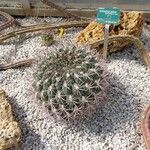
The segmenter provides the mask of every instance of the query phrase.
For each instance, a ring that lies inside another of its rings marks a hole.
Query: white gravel
[[[133,47],[126,47],[124,51],[112,54],[109,58],[112,61],[108,63],[108,69],[112,75],[110,81],[112,87],[108,96],[109,98],[107,102],[102,107],[98,109],[96,113],[86,120],[80,123],[71,126],[61,123],[55,123],[53,119],[49,117],[48,113],[43,110],[35,101],[34,95],[31,89],[31,84],[33,80],[32,74],[36,67],[36,64],[31,67],[12,70],[2,71],[0,73],[0,85],[6,92],[13,107],[14,114],[19,122],[22,129],[23,135],[21,146],[21,150],[145,150],[144,142],[140,130],[140,119],[141,113],[144,108],[150,101],[150,71],[146,69],[143,63],[139,57],[138,50]],[[35,36],[32,33],[32,37],[24,39],[22,36],[20,40],[10,40],[6,43],[0,46],[0,63],[8,62],[16,60],[20,60],[26,58],[34,58],[38,59],[42,58],[58,46],[53,45],[49,47],[41,46],[40,36]],[[71,39],[75,38],[75,34],[81,29],[73,29],[69,32],[65,34],[64,38],[60,39],[56,36],[57,45],[60,46],[60,44],[67,45]],[[142,37],[142,41],[145,42],[145,47],[150,49],[150,35],[144,31]],[[27,24],[39,22],[43,22],[43,19],[39,18],[36,20],[32,17],[27,19],[17,19],[20,21]],[[62,18],[45,18],[46,21],[55,22],[62,22]]]

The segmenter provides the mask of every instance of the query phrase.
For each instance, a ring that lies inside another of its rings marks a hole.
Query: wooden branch
[[[50,23],[37,25],[35,26],[34,24],[32,28],[32,26],[21,29],[16,31],[10,32],[7,34],[0,36],[0,43],[1,43],[7,39],[11,38],[12,37],[17,37],[15,36],[19,35],[32,32],[36,32],[38,31],[52,29],[50,30],[55,29],[64,28],[79,27],[85,27],[91,22],[89,21],[78,21],[74,22],[71,22],[65,23],[58,25],[48,24]]]
[[[0,71],[3,71],[9,69],[13,69],[18,68],[22,66],[30,66],[34,61],[35,63],[35,59],[27,59],[25,60],[19,61],[14,63],[6,64],[0,64]]]
[[[77,20],[91,20],[91,18],[83,17],[80,16],[72,13],[67,10],[64,8],[60,6],[49,0],[42,0],[40,1],[47,5],[55,9],[69,17],[74,19]]]

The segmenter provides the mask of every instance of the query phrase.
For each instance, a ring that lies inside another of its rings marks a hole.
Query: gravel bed
[[[122,150],[145,150],[144,142],[140,130],[140,118],[142,110],[150,103],[150,71],[147,70],[139,56],[138,50],[131,46],[125,48],[122,52],[114,53],[109,57],[108,69],[111,74],[110,82],[111,86],[111,89],[108,96],[109,97],[105,104],[98,109],[96,113],[89,118],[77,124],[71,126],[63,123],[56,123],[48,114],[43,107],[38,105],[35,100],[34,94],[32,91],[32,83],[33,79],[32,74],[36,68],[36,64],[28,68],[24,68],[12,70],[2,71],[0,73],[0,86],[6,91],[9,100],[12,105],[14,114],[22,129],[23,135],[21,146],[21,150]],[[23,36],[18,39],[14,39],[10,40],[4,44],[0,45],[0,61],[1,63],[24,59],[27,58],[35,58],[39,60],[44,58],[50,52],[62,45],[67,46],[75,36],[77,32],[81,30],[81,28],[76,29],[71,29],[70,32],[65,33],[64,37],[60,40],[56,35],[56,44],[49,47],[41,46],[41,41],[40,36],[35,36],[35,34],[27,35]],[[47,21],[57,23],[64,21],[62,18],[48,18],[42,19],[27,18],[25,19],[17,19],[21,22],[27,24]],[[144,43],[146,48],[150,48],[150,35],[144,30],[141,38]],[[4,31],[14,30],[16,27]]]

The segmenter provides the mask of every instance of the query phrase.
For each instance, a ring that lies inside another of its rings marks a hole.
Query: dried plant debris
[[[18,124],[15,120],[12,113],[11,107],[6,98],[5,92],[1,89],[0,90],[0,150],[2,150],[13,147],[14,145],[17,150],[18,146],[18,142],[20,141],[21,137],[21,132],[20,128]]]

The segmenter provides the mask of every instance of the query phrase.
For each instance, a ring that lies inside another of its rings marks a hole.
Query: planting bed
[[[33,74],[37,67],[36,63],[30,67],[17,69],[11,69],[4,71],[0,71],[0,87],[6,91],[9,100],[12,105],[14,115],[21,126],[22,132],[22,141],[20,145],[22,150],[100,150],[121,150],[119,149],[127,150],[145,150],[145,145],[140,129],[140,118],[142,110],[150,103],[150,71],[146,69],[146,68],[139,56],[138,50],[132,46],[128,46],[121,51],[120,52],[111,54],[107,59],[111,60],[107,63],[108,69],[111,75],[109,81],[111,85],[110,91],[108,95],[108,100],[89,118],[77,124],[69,125],[62,123],[57,123],[49,116],[48,112],[44,111],[43,107],[38,105],[32,90]],[[10,40],[5,43],[0,45],[0,62],[2,63],[30,58],[34,58],[40,61],[40,60],[59,47],[68,46],[75,37],[77,33],[82,29],[80,28],[77,29],[73,28],[65,32],[64,36],[60,39],[57,34],[55,37],[56,43],[49,47],[41,46],[41,41],[40,34],[36,34],[24,35],[19,38]],[[39,18],[35,20],[34,18],[22,19],[17,20],[24,24],[37,23],[47,21],[58,24],[66,21],[61,18],[44,18],[46,19]],[[143,30],[141,39],[145,44],[145,49],[150,49],[150,35],[147,30]],[[13,27],[4,31],[13,30],[18,27]]]

